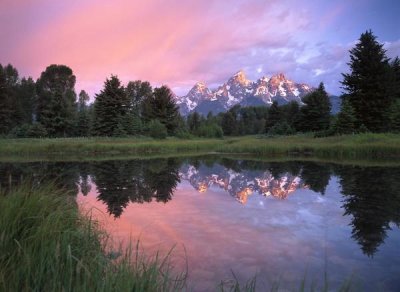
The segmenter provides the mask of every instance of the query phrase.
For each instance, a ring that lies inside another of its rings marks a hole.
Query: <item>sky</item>
[[[49,64],[65,64],[72,69],[77,78],[76,91],[86,90],[92,97],[101,90],[105,80],[113,74],[118,76],[125,84],[131,80],[148,80],[153,86],[168,85],[178,95],[185,95],[196,82],[201,81],[213,89],[242,68],[250,80],[255,80],[263,76],[269,76],[283,72],[289,79],[315,86],[324,81],[328,93],[341,94],[341,73],[348,72],[349,49],[353,47],[363,32],[370,29],[384,45],[389,57],[400,56],[400,0],[206,0],[68,0],[0,0],[0,63],[4,65],[10,63],[17,68],[21,76],[31,76],[36,80]]]

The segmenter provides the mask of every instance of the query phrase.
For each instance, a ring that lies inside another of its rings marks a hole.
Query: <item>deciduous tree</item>
[[[36,85],[37,91],[37,120],[43,125],[50,136],[67,136],[72,134],[74,129],[74,122],[76,118],[76,99],[75,86],[76,78],[71,69],[64,65],[49,65],[41,75]]]

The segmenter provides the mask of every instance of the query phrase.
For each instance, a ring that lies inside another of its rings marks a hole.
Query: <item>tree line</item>
[[[235,106],[226,112],[214,115],[210,112],[206,117],[195,112],[190,114],[185,118],[181,116],[172,91],[165,85],[154,89],[149,82],[138,80],[123,85],[117,76],[107,78],[101,91],[95,95],[95,101],[90,104],[88,94],[83,90],[77,95],[75,89],[76,78],[71,68],[64,65],[49,65],[36,81],[31,78],[20,78],[17,69],[10,64],[5,66],[0,65],[0,136],[17,137],[61,137],[114,136],[119,137],[145,135],[160,138],[171,136],[186,138],[193,136],[208,137],[215,137],[257,134],[280,135],[289,135],[301,132],[314,132],[318,136],[323,136],[364,132],[400,132],[400,61],[398,57],[391,60],[386,56],[386,52],[371,31],[367,31],[361,35],[358,42],[350,52],[349,73],[343,74],[342,87],[345,92],[341,97],[341,111],[336,115],[331,115],[331,104],[323,83],[315,90],[302,98],[302,105],[294,102],[283,105],[274,102],[270,106],[248,107]]]
[[[178,127],[184,123],[180,115],[171,90],[166,85],[153,89],[149,82],[131,81],[124,87],[116,75],[105,80],[103,88],[95,97],[95,101],[89,105],[89,96],[83,89],[77,97],[75,90],[76,77],[71,69],[64,65],[49,65],[36,82],[31,78],[24,78],[20,79],[16,68],[9,64],[4,67],[0,65],[0,135],[15,137],[43,137],[106,136],[154,135],[160,138],[175,134]]]

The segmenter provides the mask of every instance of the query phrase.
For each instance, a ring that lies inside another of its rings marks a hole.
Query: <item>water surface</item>
[[[6,189],[28,177],[36,182],[53,179],[76,195],[82,212],[92,211],[116,241],[126,242],[139,239],[147,254],[157,251],[166,252],[174,245],[174,264],[179,269],[188,264],[189,284],[196,291],[207,291],[214,289],[221,280],[232,278],[232,271],[240,282],[244,282],[257,274],[258,291],[265,291],[278,282],[282,288],[298,289],[304,277],[310,283],[314,281],[321,287],[326,274],[331,288],[336,289],[350,278],[355,288],[362,291],[400,291],[400,228],[400,167],[366,167],[308,162],[265,162],[209,157],[187,159],[175,158],[151,160],[128,160],[97,162],[51,162],[14,164],[0,163],[1,188]]]

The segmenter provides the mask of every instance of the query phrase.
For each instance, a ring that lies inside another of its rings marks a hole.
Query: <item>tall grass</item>
[[[117,260],[107,255],[108,236],[89,218],[85,218],[80,215],[74,199],[52,186],[44,186],[37,188],[33,188],[26,184],[6,195],[1,193],[0,198],[0,291],[173,291],[182,290],[185,286],[185,273],[173,275],[169,260],[169,255],[162,257],[158,254],[151,258],[147,258],[140,253],[138,247],[134,249],[128,248]]]
[[[322,158],[370,158],[374,159],[400,157],[400,134],[373,134],[364,134],[318,138],[314,138],[309,135],[302,135],[270,138],[262,136],[255,136],[233,137],[221,139],[196,139],[184,140],[173,138],[162,140],[154,140],[147,138],[72,138],[50,139],[0,139],[0,158],[14,156],[36,157],[46,155],[56,157],[70,156],[95,157],[107,155],[146,155],[184,153],[208,153],[212,152],[223,153],[230,153],[253,154],[260,156],[310,156]]]

